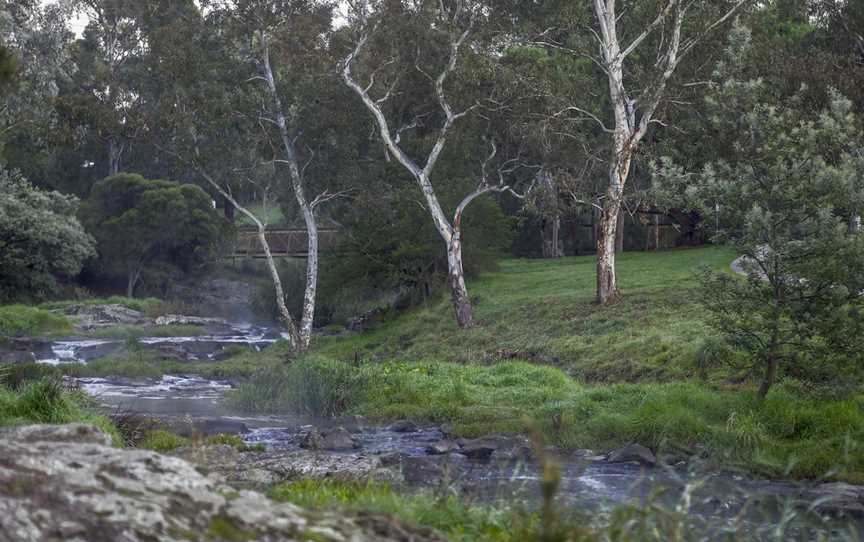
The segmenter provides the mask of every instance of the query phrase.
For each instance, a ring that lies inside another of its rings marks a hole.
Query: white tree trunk
[[[647,132],[668,83],[681,59],[699,40],[700,36],[693,37],[682,49],[681,32],[686,11],[692,5],[678,0],[668,0],[655,18],[625,47],[621,44],[617,30],[619,17],[616,11],[617,0],[593,0],[603,67],[607,75],[610,99],[614,116],[614,127],[606,130],[612,132],[613,152],[610,158],[609,183],[604,202],[597,242],[597,301],[602,304],[614,301],[619,296],[615,266],[615,243],[617,216],[622,207],[626,184],[634,154]],[[639,100],[631,98],[626,89],[624,63],[628,56],[639,47],[650,34],[663,28],[667,34],[663,36],[655,65],[658,71],[655,81],[641,92]],[[738,0],[731,9],[707,28],[706,33],[729,19],[746,0]],[[637,110],[640,115],[637,122]]]
[[[117,141],[117,137],[112,137],[108,139],[107,151],[109,164],[108,165],[108,176],[112,176],[118,174],[120,170],[122,153],[123,153],[123,145]]]
[[[250,211],[242,205],[204,170],[200,165],[195,165],[200,175],[232,205],[240,212],[253,221],[257,228],[257,237],[265,255],[265,259],[274,287],[275,299],[280,316],[286,331],[287,339],[292,349],[297,350],[302,342],[295,323],[285,302],[285,295],[281,279],[266,236],[266,227],[262,221]]]
[[[450,130],[456,120],[469,112],[454,113],[445,97],[444,85],[449,74],[455,69],[459,49],[469,34],[468,29],[457,37],[451,36],[449,62],[435,80],[435,92],[440,106],[445,115],[445,120],[435,143],[427,156],[425,165],[421,168],[399,145],[399,131],[394,135],[380,105],[387,99],[373,100],[368,93],[372,85],[365,88],[356,82],[351,73],[352,64],[368,39],[367,35],[362,36],[355,49],[343,62],[342,79],[361,99],[376,121],[381,136],[388,150],[411,175],[422,192],[430,216],[447,250],[448,280],[457,324],[462,328],[473,325],[473,311],[465,282],[462,260],[461,221],[462,210],[476,197],[493,189],[483,183],[479,189],[465,198],[458,208],[452,225],[443,211],[430,178],[435,165],[446,144]]]
[[[470,298],[467,289],[464,276],[462,257],[462,248],[461,235],[457,233],[447,245],[448,269],[448,282],[451,290],[452,302],[454,308],[457,324],[462,328],[466,328],[473,325],[473,311]]]
[[[274,111],[285,157],[284,161],[288,167],[294,195],[303,216],[307,232],[308,247],[306,278],[301,319],[299,329],[298,349],[302,351],[308,350],[311,341],[316,304],[319,250],[317,225],[313,205],[306,199],[302,174],[295,149],[288,128],[286,118],[271,65],[267,33],[262,31],[263,62],[267,87],[274,105]]]

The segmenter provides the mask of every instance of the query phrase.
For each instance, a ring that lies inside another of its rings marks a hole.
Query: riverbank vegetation
[[[59,378],[45,378],[21,381],[16,389],[6,385],[2,368],[0,368],[0,427],[5,426],[37,423],[42,424],[87,423],[98,427],[111,437],[115,445],[120,446],[125,442],[114,423],[106,416],[96,413],[90,397],[83,393],[65,391]]]
[[[453,422],[456,433],[465,436],[539,429],[551,443],[565,447],[605,450],[636,442],[668,455],[692,454],[716,463],[775,476],[864,480],[864,402],[858,370],[846,365],[847,380],[830,371],[807,371],[805,365],[784,373],[778,388],[762,402],[755,394],[757,375],[747,363],[738,365],[738,353],[716,340],[696,297],[696,274],[701,265],[728,272],[729,252],[715,248],[664,253],[623,255],[621,279],[629,294],[616,306],[600,310],[591,303],[592,273],[588,257],[553,265],[540,261],[503,261],[498,272],[486,274],[470,285],[479,296],[476,327],[462,332],[450,320],[446,300],[391,318],[370,332],[320,339],[314,354],[283,366],[264,353],[245,358],[251,368],[260,357],[261,370],[229,396],[235,405],[249,411],[334,415],[357,413],[390,420],[405,418],[438,423]]]

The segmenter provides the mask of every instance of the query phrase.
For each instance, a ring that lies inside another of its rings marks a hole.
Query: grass
[[[5,338],[24,336],[30,337],[41,336],[53,336],[71,331],[72,327],[71,321],[67,317],[53,313],[45,309],[20,305],[0,306],[0,342]]]
[[[148,432],[144,439],[139,443],[138,447],[162,453],[167,453],[188,445],[198,446],[209,445],[227,445],[240,452],[262,452],[266,450],[262,444],[248,445],[238,436],[231,434],[221,434],[213,435],[203,439],[183,437],[162,429],[155,429]]]
[[[683,496],[675,503],[662,503],[659,495],[649,496],[645,501],[611,507],[603,506],[591,511],[562,507],[556,503],[554,489],[541,502],[518,504],[479,504],[456,496],[448,491],[407,493],[385,484],[349,482],[330,480],[302,480],[273,486],[268,493],[271,498],[312,509],[326,509],[358,514],[385,514],[406,523],[432,529],[454,542],[651,542],[711,540],[737,541],[766,540],[780,541],[814,539],[858,540],[860,536],[853,522],[846,526],[838,526],[789,507],[781,523],[766,515],[763,526],[755,531],[742,527],[742,517],[716,518],[690,515],[690,500]],[[803,523],[819,529],[825,538],[815,538],[812,532],[803,535],[789,526],[800,517]],[[547,479],[551,486],[558,487],[553,467]]]
[[[284,366],[289,348],[286,341],[278,341],[269,348],[261,352],[255,352],[247,348],[232,348],[234,355],[222,361],[181,362],[165,358],[160,352],[134,345],[130,342],[130,347],[123,351],[90,361],[86,364],[65,365],[60,368],[65,374],[82,377],[96,377],[113,376],[135,378],[158,378],[167,374],[196,374],[208,378],[222,380],[245,380],[256,374],[278,367]]]
[[[273,226],[284,225],[285,219],[280,207],[276,203],[265,206],[258,204],[248,206],[247,209],[266,225]],[[236,220],[238,226],[255,226],[254,222],[241,212],[236,212]]]
[[[689,375],[701,339],[711,336],[701,307],[693,300],[694,272],[702,265],[724,270],[732,260],[732,253],[719,247],[653,253],[625,253],[619,256],[619,278],[624,297],[620,303],[606,309],[594,305],[594,257],[578,257],[555,260],[506,260],[500,263],[500,270],[470,281],[468,289],[475,301],[476,326],[469,330],[458,330],[447,298],[394,318],[375,330],[348,338],[322,337],[315,344],[316,353],[343,360],[353,359],[355,354],[366,358],[423,361],[488,362],[506,359],[526,359],[557,363],[572,375],[589,382],[609,382],[678,379]]]
[[[491,507],[470,506],[453,495],[438,497],[427,495],[404,495],[387,485],[368,483],[357,483],[320,480],[304,480],[274,486],[267,494],[275,500],[289,502],[311,509],[340,509],[358,512],[370,512],[389,515],[405,522],[435,529],[453,541],[505,541],[530,540],[524,537],[526,524],[533,522],[533,517],[527,516],[523,518],[515,513]]]
[[[50,378],[35,381],[31,381],[14,390],[0,385],[0,426],[7,426],[31,424],[61,424],[78,422],[91,424],[101,429],[110,436],[115,445],[119,446],[123,445],[123,439],[114,424],[106,417],[93,412],[87,396],[81,393],[72,393],[64,390],[59,380]]]

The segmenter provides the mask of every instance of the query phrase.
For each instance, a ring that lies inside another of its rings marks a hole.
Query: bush
[[[24,299],[49,297],[57,292],[57,278],[74,278],[80,272],[85,260],[95,255],[93,238],[87,234],[75,215],[78,207],[78,199],[55,191],[48,192],[35,188],[17,172],[10,172],[0,168],[0,229],[3,233],[3,246],[0,252],[0,303]]]

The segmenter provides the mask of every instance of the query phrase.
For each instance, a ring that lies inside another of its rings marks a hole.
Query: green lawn
[[[448,298],[396,317],[375,330],[350,338],[322,338],[316,344],[316,353],[346,360],[353,359],[356,352],[367,358],[419,361],[487,362],[504,359],[525,359],[556,363],[573,375],[587,381],[635,381],[649,378],[667,380],[692,374],[697,351],[703,338],[710,336],[701,307],[693,301],[694,273],[702,264],[715,269],[727,269],[734,256],[720,247],[653,253],[626,253],[619,256],[619,278],[624,296],[621,302],[605,309],[594,304],[594,258],[590,256],[549,260],[504,260],[499,270],[469,282],[469,292],[475,300],[477,325],[468,331],[456,328]]]

